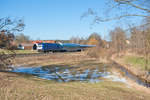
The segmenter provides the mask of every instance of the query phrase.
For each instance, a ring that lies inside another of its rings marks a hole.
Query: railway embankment
[[[54,64],[63,64],[68,63],[72,64],[82,60],[89,60],[94,59],[96,58],[92,58],[87,55],[83,52],[70,52],[66,53],[51,53],[45,54],[43,53],[39,54],[21,55],[16,56],[14,60],[14,66],[18,66],[31,67],[40,66],[44,66]]]

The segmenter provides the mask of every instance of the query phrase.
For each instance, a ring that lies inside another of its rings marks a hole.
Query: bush
[[[95,58],[99,58],[100,56],[100,48],[99,47],[96,47],[88,49],[87,54],[88,55],[91,57]]]
[[[12,69],[10,66],[12,65],[14,57],[15,57],[15,54],[12,50],[11,52],[13,53],[9,54],[5,53],[6,52],[1,52],[0,55],[0,71],[4,71]]]

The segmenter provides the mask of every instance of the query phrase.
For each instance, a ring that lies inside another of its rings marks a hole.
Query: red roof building
[[[52,40],[34,40],[36,41],[30,41],[34,44],[39,43],[56,43],[56,41]]]

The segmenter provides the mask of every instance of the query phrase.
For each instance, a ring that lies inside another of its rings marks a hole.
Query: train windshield
[[[42,49],[42,44],[38,44],[37,49],[39,49],[37,50]]]

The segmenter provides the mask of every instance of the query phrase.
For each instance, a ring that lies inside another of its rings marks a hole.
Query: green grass
[[[124,57],[125,63],[135,65],[133,66],[138,67],[145,70],[145,63],[146,61],[144,57],[128,56],[126,56]],[[148,69],[150,69],[150,59],[148,62],[149,67],[148,65]]]

